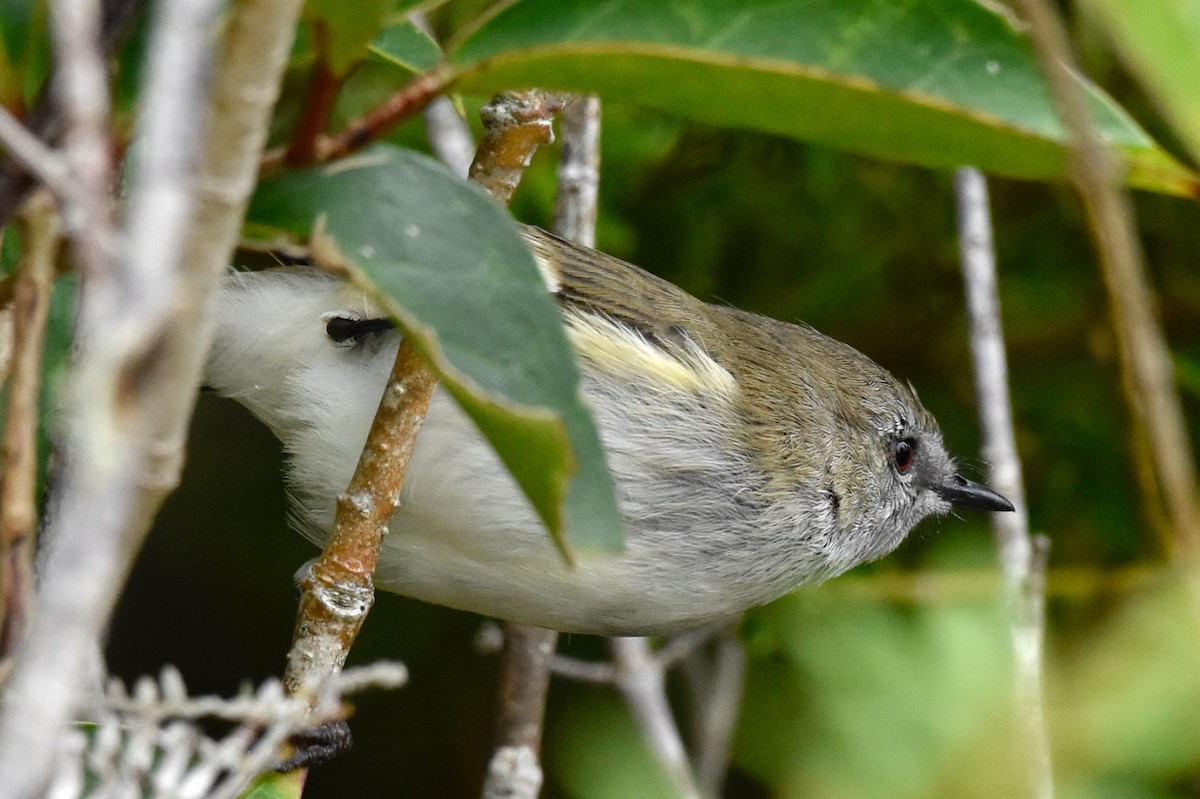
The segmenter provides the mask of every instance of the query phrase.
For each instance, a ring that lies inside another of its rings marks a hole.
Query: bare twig
[[[467,178],[476,147],[468,124],[459,114],[452,101],[444,96],[439,96],[430,103],[423,113],[427,132],[427,137],[435,154],[457,175],[463,178]]]
[[[208,298],[231,252],[251,189],[298,14],[300,0],[247,0],[234,5],[228,20],[214,96],[205,129],[203,158],[189,148],[201,139],[175,130],[197,118],[194,102],[209,71],[202,64],[210,50],[211,21],[222,4],[216,0],[179,0],[160,6],[151,46],[150,85],[143,95],[141,125],[146,142],[172,140],[173,155],[150,159],[160,165],[189,165],[183,174],[157,176],[145,165],[134,178],[129,223],[129,242],[139,242],[140,230],[157,231],[155,242],[132,245],[127,262],[114,269],[108,223],[111,201],[99,98],[105,98],[102,64],[90,63],[91,77],[72,79],[69,63],[80,58],[79,49],[95,54],[95,19],[78,21],[73,14],[95,9],[94,4],[66,2],[54,21],[60,56],[65,104],[79,103],[88,110],[65,113],[70,128],[85,127],[92,133],[69,130],[64,140],[73,175],[80,176],[78,209],[69,214],[85,279],[77,336],[80,352],[67,387],[65,455],[50,513],[37,614],[0,709],[0,783],[15,797],[38,795],[45,783],[53,742],[75,703],[82,670],[109,617],[120,586],[160,503],[178,479],[188,418],[207,343],[201,324]],[[155,260],[154,253],[185,254],[186,262]],[[193,213],[186,212],[192,185],[199,185]],[[202,160],[204,172],[192,180],[190,169]],[[146,289],[164,289],[158,296],[146,297]],[[191,225],[184,245],[182,221]]]
[[[546,697],[558,635],[551,630],[510,622],[505,624],[497,745],[489,762],[482,793],[483,799],[536,799],[544,779],[539,754],[544,721]],[[485,126],[485,137],[470,168],[470,177],[481,184],[498,202],[507,206],[536,149],[542,144],[553,140],[551,126],[553,118],[561,106],[542,92],[531,91],[498,96],[481,111]]]
[[[603,685],[614,685],[616,680],[615,667],[610,661],[590,661],[560,655],[555,657],[552,663],[552,670],[555,675],[582,682]]]
[[[676,795],[684,799],[699,799],[703,795],[691,768],[683,742],[673,718],[666,696],[664,668],[656,660],[646,638],[612,638],[611,645],[614,659],[616,683],[643,734],[675,790]]]
[[[67,183],[67,166],[59,155],[47,146],[30,131],[5,108],[0,105],[0,145],[32,175],[50,188],[56,195],[65,196],[71,191]]]
[[[1134,450],[1143,465],[1139,473],[1148,511],[1155,517],[1165,516],[1194,582],[1200,579],[1200,510],[1197,506],[1196,474],[1168,347],[1158,322],[1129,203],[1119,187],[1116,162],[1092,120],[1061,18],[1047,0],[1019,0],[1017,5],[1030,24],[1028,29],[1057,105],[1072,136],[1071,179],[1083,200],[1108,296],[1118,348],[1123,387],[1132,411],[1135,433]]]
[[[0,226],[4,225],[21,205],[44,176],[34,175],[10,153],[0,154]],[[44,86],[32,108],[21,116],[26,130],[45,145],[56,145],[60,138],[64,122],[61,105],[55,97],[56,92],[48,91]],[[100,0],[100,43],[105,56],[111,56],[129,29],[141,0]],[[62,192],[55,190],[62,197]]]
[[[1042,674],[1044,628],[1044,593],[1047,540],[1043,537],[1039,556],[1028,533],[1028,516],[1015,440],[1000,313],[990,215],[985,178],[974,168],[961,168],[956,175],[960,247],[971,328],[971,344],[980,417],[984,436],[983,456],[990,465],[990,483],[1013,503],[1015,512],[991,514],[1004,578],[1006,603],[1015,663],[1016,694],[1024,732],[1022,737],[1032,795],[1046,799],[1053,796],[1053,777],[1045,717]]]
[[[562,109],[564,100],[560,96],[534,90],[515,92],[507,92],[497,96],[480,111],[486,125],[486,131],[470,170],[470,177],[484,188],[499,202],[507,206],[534,154],[539,146],[553,141],[552,120]]]
[[[100,45],[100,19],[98,5],[60,0],[51,4],[52,37],[56,62],[55,89],[64,122],[63,150],[70,173],[69,189],[64,196],[63,219],[65,229],[72,242],[75,260],[85,277],[101,277],[111,272],[116,254],[116,238],[113,218],[111,146],[108,135],[109,99],[107,71]]]
[[[482,792],[483,799],[536,799],[544,780],[539,755],[544,724],[546,698],[558,636],[556,632],[528,625],[507,622],[505,628],[501,665],[500,703],[498,717],[496,747],[489,761]]]
[[[558,169],[558,188],[555,207],[555,233],[580,245],[594,248],[598,200],[600,153],[599,141],[600,127],[600,99],[593,95],[572,98],[563,108],[561,124],[562,154]]]
[[[322,679],[340,670],[374,600],[373,574],[387,524],[399,506],[400,489],[415,446],[416,438],[436,385],[436,378],[407,338],[401,343],[391,374],[354,475],[347,490],[338,497],[333,530],[322,555],[310,566],[300,584],[303,590],[294,638],[283,684],[293,694],[312,681]]]
[[[0,478],[0,660],[11,657],[26,628],[32,603],[32,558],[37,519],[36,503],[38,406],[44,334],[60,236],[58,215],[47,193],[38,193],[27,202],[20,218],[24,241],[24,250],[12,310],[14,360],[3,442],[3,474]]]
[[[422,110],[446,89],[450,79],[449,71],[443,68],[436,68],[415,78],[401,90],[372,111],[352,122],[341,132],[330,137],[319,137],[316,146],[316,160],[322,162],[342,157],[369,144],[384,135],[396,125],[410,118]],[[268,173],[278,169],[284,164],[285,152],[281,150],[268,153],[261,161],[261,172]]]
[[[437,96],[423,111],[428,139],[435,154],[458,176],[466,178],[476,150],[476,146],[468,124],[460,115],[455,105],[447,96]],[[427,35],[434,39],[434,33],[424,12],[416,11],[409,16],[412,23]]]
[[[681,670],[689,690],[692,710],[692,762],[703,790],[710,796],[720,796],[728,770],[734,734],[741,707],[746,667],[746,652],[735,627],[725,624],[711,631],[711,645],[704,647],[697,647],[681,661]]]
[[[0,706],[0,782],[13,796],[22,798],[40,793],[48,778],[57,737],[73,706],[88,652],[95,646],[115,596],[97,597],[97,591],[111,591],[117,581],[111,553],[121,529],[113,520],[111,504],[96,502],[90,510],[93,526],[79,525],[74,530],[79,546],[71,547],[70,536],[47,534],[53,573],[48,570],[26,640],[22,643]],[[113,277],[116,245],[111,194],[111,169],[107,131],[109,104],[106,69],[99,48],[100,20],[96,4],[59,1],[51,5],[52,36],[56,61],[55,90],[66,129],[62,140],[71,177],[63,202],[63,223],[70,237],[76,263],[86,279],[102,282]],[[98,500],[103,498],[81,490],[76,493],[79,499]],[[80,360],[81,368],[92,368],[87,360]],[[71,584],[53,583],[63,577]],[[98,556],[99,563],[90,562],[90,556]]]

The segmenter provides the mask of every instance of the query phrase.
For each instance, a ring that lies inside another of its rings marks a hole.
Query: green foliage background
[[[991,185],[1014,405],[1033,528],[1052,537],[1048,643],[1049,717],[1061,797],[1200,797],[1200,616],[1187,599],[1139,505],[1105,301],[1077,200],[1063,185],[998,178]],[[789,320],[801,320],[853,345],[916,386],[971,475],[982,478],[949,173],[853,155],[823,144],[699,124],[708,112],[624,103],[616,90],[605,96],[599,247],[680,284],[698,296]],[[892,558],[749,613],[742,630],[752,659],[727,795],[738,797],[982,797],[1022,795],[1023,767],[1011,702],[1011,664],[986,520],[973,516],[926,522]],[[184,486],[169,502],[135,572],[113,628],[109,657],[115,672],[131,677],[175,662],[195,691],[234,692],[242,682],[280,673],[295,608],[290,574],[315,552],[287,528],[280,454],[269,433],[231,403],[203,396],[196,416]],[[383,595],[351,659],[401,658],[413,674],[407,689],[358,699],[355,751],[313,773],[307,796],[476,796],[492,733],[496,659],[473,650],[478,618]],[[663,796],[663,785],[620,704],[608,690],[555,682],[546,739],[549,797]],[[1191,430],[1200,430],[1200,213],[1194,201],[1140,193],[1135,200],[1161,314],[1178,366]],[[1174,136],[1087,17],[1078,17],[1073,30],[1088,73],[1167,148],[1181,153]],[[349,74],[331,125],[336,130],[399,86],[398,62],[375,53]],[[520,220],[549,225],[557,151],[540,151],[512,207]],[[313,55],[306,27],[280,108],[276,141],[286,141],[302,100]],[[24,80],[5,104],[24,104],[44,52],[11,46],[33,65],[0,64]],[[444,34],[471,20],[481,3],[454,1],[434,16]],[[396,144],[425,150],[422,124],[414,120],[391,134]],[[579,655],[601,654],[599,641],[574,635],[563,645]],[[313,5],[309,25],[345,11],[341,4]],[[370,39],[347,21],[342,48]],[[464,96],[467,118],[476,124],[479,97]],[[633,74],[652,82],[654,65],[633,64]],[[137,82],[122,63],[131,97]]]

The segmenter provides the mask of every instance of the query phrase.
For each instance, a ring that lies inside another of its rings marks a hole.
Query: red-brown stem
[[[422,358],[407,340],[403,341],[357,468],[346,492],[338,497],[334,526],[329,542],[300,583],[303,590],[295,635],[284,680],[286,690],[295,693],[310,679],[317,679],[339,671],[373,601],[373,576],[387,523],[398,508],[401,488],[415,445],[416,438],[437,381]]]
[[[534,90],[502,93],[481,110],[486,129],[484,139],[480,144],[469,174],[470,178],[481,185],[499,202],[507,206],[534,154],[539,146],[553,141],[552,123],[554,118],[563,108],[564,100],[562,96]]]
[[[316,138],[315,161],[323,162],[342,157],[380,138],[394,127],[421,112],[428,104],[445,90],[451,78],[450,70],[439,67],[417,77],[375,109],[351,123],[341,132],[331,136],[321,136]],[[284,165],[286,153],[278,150],[263,156],[259,173],[266,174],[276,171]]]
[[[284,157],[285,164],[293,167],[311,164],[317,160],[319,152],[319,141],[327,129],[332,112],[345,77],[336,75],[330,70],[328,58],[328,30],[322,22],[314,26],[315,47],[317,58],[312,73],[304,108],[291,143]]]

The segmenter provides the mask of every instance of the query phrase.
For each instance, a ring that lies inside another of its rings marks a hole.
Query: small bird
[[[378,587],[434,603],[566,632],[623,635],[668,633],[724,619],[893,551],[917,523],[956,505],[1011,512],[1006,498],[957,474],[936,422],[912,390],[858,351],[811,329],[700,301],[666,281],[613,257],[569,243],[533,227],[523,233],[559,306],[582,372],[581,390],[595,417],[613,478],[627,541],[621,554],[578,554],[573,565],[564,561],[532,507],[473,423],[443,388],[436,390],[417,441],[398,511],[389,524],[375,577]],[[281,439],[287,453],[295,522],[303,534],[321,544],[332,525],[336,498],[354,471],[398,346],[400,335],[386,315],[355,287],[310,267],[286,267],[228,275],[215,307],[215,337],[205,376],[209,386],[245,405]]]

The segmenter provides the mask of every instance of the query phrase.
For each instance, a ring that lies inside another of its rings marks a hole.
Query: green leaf
[[[47,10],[45,0],[4,0],[0,5],[0,104],[10,109],[20,109],[28,106],[42,86],[49,73],[50,54],[46,23]]]
[[[620,524],[611,482],[593,420],[580,399],[578,371],[557,310],[512,219],[481,190],[458,179],[432,159],[409,151],[380,145],[360,155],[319,168],[263,181],[252,201],[248,218],[257,232],[273,229],[304,238],[320,217],[324,242],[332,243],[358,274],[354,278],[376,295],[430,361],[440,378],[495,448],[558,541],[586,550],[618,550],[621,545]]]
[[[308,0],[305,13],[315,26],[323,29],[327,37],[328,66],[334,75],[344,76],[367,55],[367,47],[379,34],[385,19],[391,10],[391,0],[362,0],[352,3],[347,3],[340,0]]]
[[[518,0],[449,49],[462,91],[489,93],[515,85],[597,92],[609,98],[645,104],[713,124],[757,129],[896,160],[937,167],[971,164],[994,173],[1037,179],[1062,177],[1068,164],[1064,130],[1026,38],[1005,18],[979,3],[962,0],[780,0],[681,0],[655,4],[626,0],[598,4],[587,0]],[[1178,194],[1200,193],[1200,178],[1159,148],[1111,99],[1089,85],[1094,113],[1103,134],[1125,155],[1131,185]]]
[[[241,799],[299,799],[302,795],[305,782],[305,771],[293,771],[285,774],[269,772],[259,776],[245,792],[241,795]]]
[[[419,73],[430,69],[437,65],[443,58],[442,50],[435,41],[409,21],[403,20],[385,27],[369,48],[370,53],[383,61],[395,65],[408,72]]]
[[[1085,0],[1084,5],[1113,41],[1119,53],[1150,92],[1195,160],[1200,161],[1200,92],[1197,88],[1200,77],[1200,3],[1183,0],[1139,0],[1135,2],[1119,2],[1115,0]]]

